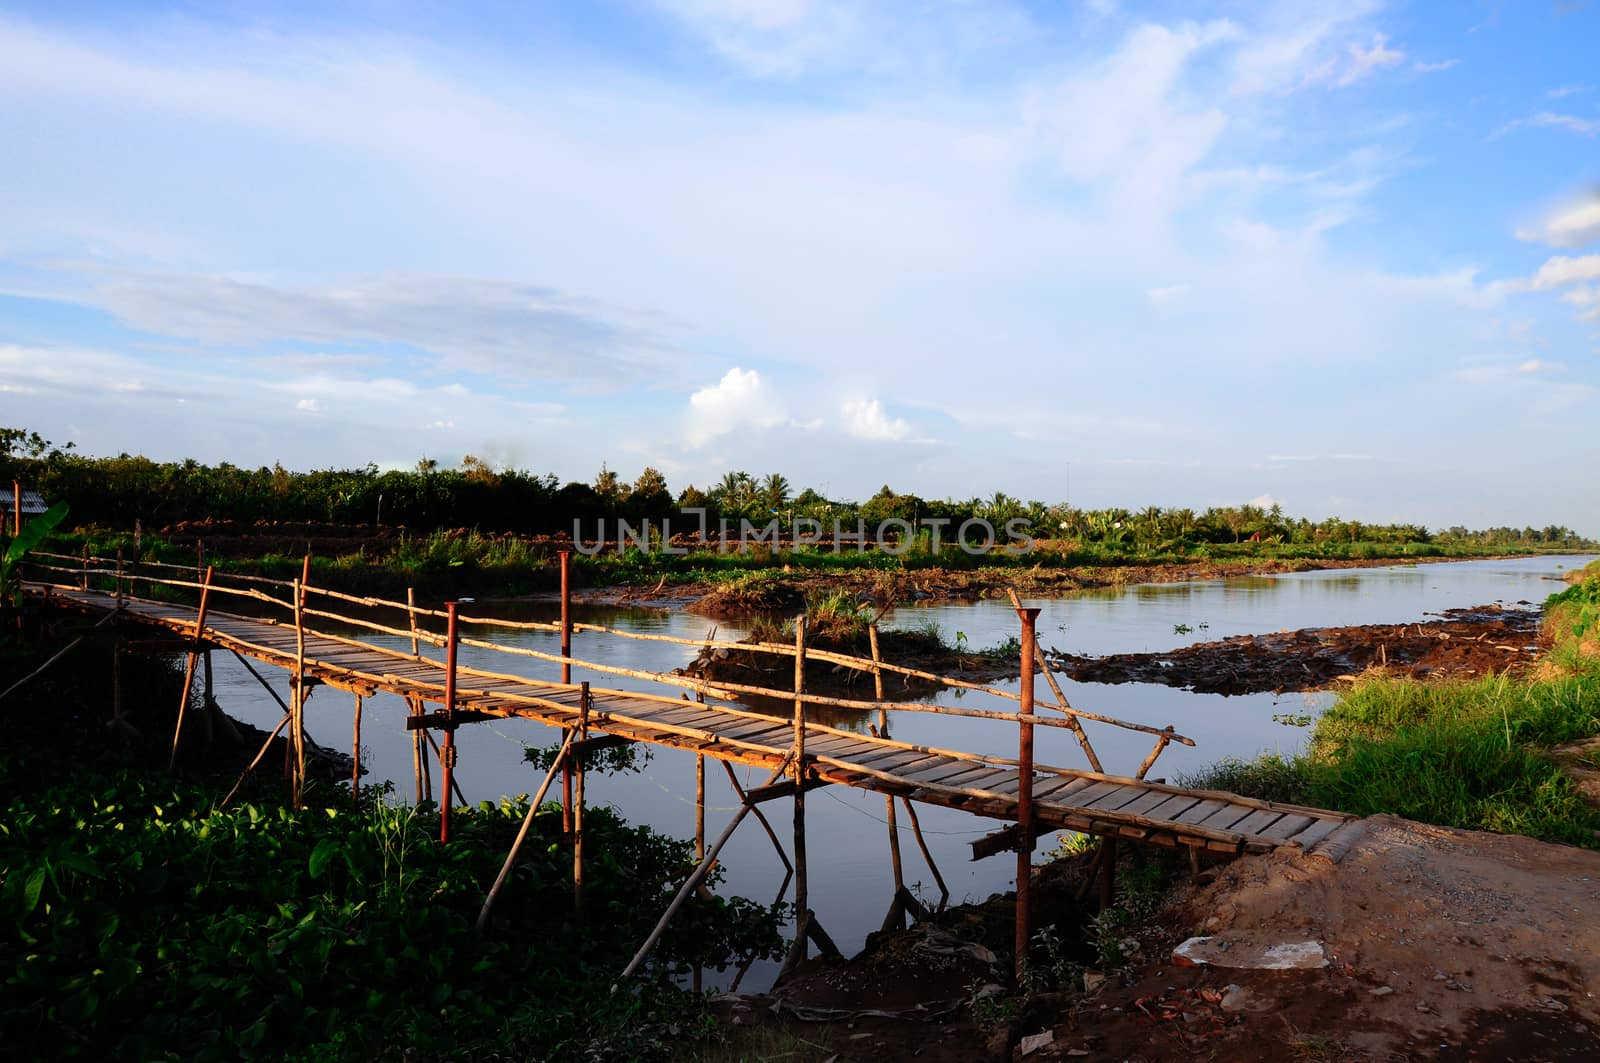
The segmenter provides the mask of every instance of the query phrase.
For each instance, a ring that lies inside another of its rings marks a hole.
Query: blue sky
[[[578,4],[0,5],[0,419],[90,451],[307,467],[483,458],[575,479],[657,465],[676,489],[738,467],[861,498],[882,484],[935,497],[1004,492],[1089,506],[1280,501],[1291,513],[1432,524],[1563,523],[1600,535],[1600,66],[1600,3],[835,3],[828,0],[635,0]]]

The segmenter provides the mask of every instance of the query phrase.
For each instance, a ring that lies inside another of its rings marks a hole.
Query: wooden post
[[[420,658],[420,643],[416,618],[414,587],[407,587],[407,609],[409,625],[411,636],[411,650],[413,658]]]
[[[563,659],[561,677],[562,684],[571,684],[571,674],[570,567],[571,551],[559,551],[561,655]],[[571,835],[573,831],[573,778],[570,759],[562,763],[562,834]]]
[[[420,729],[412,731],[413,741],[413,765],[415,788],[415,801],[418,805],[424,800],[423,779],[423,771],[425,760],[423,753],[423,733]],[[422,710],[417,696],[408,694],[406,698],[410,715],[420,715]]]
[[[199,603],[192,646],[187,658],[185,677],[182,689],[169,764],[169,772],[176,770],[176,762],[188,702],[198,661],[208,605],[212,573],[209,568],[205,575]]]
[[[119,628],[114,638],[112,663],[113,695],[112,699],[113,725],[120,731],[125,725],[122,712],[122,663],[124,636]]]
[[[21,531],[21,489],[19,480],[13,480],[13,526],[12,533],[13,537],[19,536]]]
[[[885,794],[886,818],[894,892],[890,910],[882,926],[883,931],[904,928],[904,906],[900,899],[904,889],[903,864],[899,841],[895,800],[893,794]],[[877,624],[873,622],[868,628],[870,650],[874,665],[882,665]],[[880,702],[885,699],[882,667],[875,667],[873,671],[875,698]],[[889,724],[887,710],[879,709],[879,734],[885,738],[889,738]]]
[[[440,832],[441,844],[449,841],[453,772],[455,757],[454,734],[454,715],[456,695],[456,679],[458,644],[457,615],[457,602],[451,601],[446,604],[447,614],[447,647],[444,736],[440,751],[442,786]]]
[[[695,853],[697,862],[704,857],[705,849],[705,757],[703,753],[696,753],[696,803],[695,826]]]
[[[585,758],[581,755],[575,758],[575,799],[572,810],[573,868],[574,904],[575,912],[580,921],[585,918],[584,893],[584,830],[583,825],[585,790]],[[590,701],[589,682],[581,683],[579,724],[577,729],[579,741],[587,741]]]
[[[208,748],[215,744],[215,725],[212,710],[214,702],[214,692],[211,649],[207,647],[202,652],[202,724],[205,743]]]
[[[795,788],[793,811],[795,881],[796,939],[794,947],[798,960],[804,961],[807,953],[808,887],[805,822],[805,702],[804,697],[805,679],[806,617],[803,613],[795,618],[794,733],[793,743]]]
[[[85,591],[89,590],[89,577],[88,573],[89,563],[89,547],[86,541],[82,550],[82,562],[81,589]]]
[[[290,745],[292,751],[291,780],[292,807],[297,810],[303,808],[303,793],[306,771],[304,713],[306,699],[304,606],[306,595],[306,585],[309,575],[310,553],[304,557],[301,578],[293,583],[292,587],[296,636],[296,652],[293,696],[291,700],[293,719],[291,724]]]
[[[114,581],[116,606],[119,610],[122,608],[124,599],[123,590],[123,548],[119,545],[117,550],[116,565]]]
[[[355,696],[355,707],[353,725],[352,756],[352,803],[359,807],[361,729],[363,705],[363,697],[358,692]]]
[[[1034,713],[1034,678],[1037,652],[1035,626],[1040,609],[1017,609],[1021,620],[1020,699],[1019,745],[1018,836],[1015,924],[1015,983],[1019,988],[1024,984],[1031,930],[1029,904],[1031,861],[1033,851],[1032,786],[1034,744],[1033,725],[1025,719]]]

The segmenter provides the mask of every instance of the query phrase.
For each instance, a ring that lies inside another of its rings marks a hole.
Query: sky
[[[89,452],[308,468],[450,464],[468,455],[569,480],[656,466],[677,490],[739,468],[860,500],[884,485],[935,498],[1006,494],[1089,507],[1282,504],[1290,514],[1432,525],[1559,524],[1600,533],[1600,2],[1191,3],[761,0],[588,0],[582,3],[122,3],[0,3],[0,420]]]

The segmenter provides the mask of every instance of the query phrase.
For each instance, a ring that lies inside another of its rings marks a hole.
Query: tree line
[[[592,530],[600,519],[640,522],[673,518],[674,531],[691,531],[699,525],[678,515],[685,509],[704,509],[709,521],[791,522],[799,517],[853,528],[858,520],[872,527],[889,520],[918,524],[983,519],[998,527],[1014,517],[1029,521],[1033,536],[1140,549],[1172,548],[1209,543],[1441,543],[1583,549],[1596,544],[1564,526],[1430,529],[1418,524],[1374,524],[1332,517],[1316,521],[1286,516],[1276,504],[1190,508],[1092,509],[1020,499],[1001,493],[964,499],[929,499],[883,487],[865,502],[828,498],[812,487],[796,492],[779,472],[757,477],[735,469],[704,488],[690,484],[674,494],[662,472],[650,466],[630,481],[604,465],[592,482],[561,482],[555,475],[500,468],[470,454],[454,469],[425,458],[408,469],[357,468],[290,471],[279,465],[249,469],[227,463],[159,462],[140,456],[92,457],[21,428],[0,428],[0,485],[17,479],[52,502],[67,501],[77,524],[126,529],[138,521],[151,528],[198,520],[313,522],[402,526],[419,533],[460,527],[532,535],[571,533],[575,521]]]

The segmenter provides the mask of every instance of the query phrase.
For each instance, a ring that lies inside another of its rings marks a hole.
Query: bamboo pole
[[[304,709],[306,700],[304,600],[305,596],[305,582],[309,575],[310,557],[308,553],[303,562],[301,579],[296,581],[293,591],[296,649],[293,696],[291,700],[294,712],[290,742],[293,752],[291,772],[292,807],[297,810],[303,808],[303,791],[305,780]]]
[[[1048,657],[1035,639],[1035,656],[1038,666],[1043,672],[1057,703],[1054,707],[1070,713],[1074,713],[1055,675]],[[1075,715],[1068,715],[1073,731],[1093,770],[1103,771],[1102,765],[1084,729]],[[1012,605],[1020,614],[1023,608],[1015,590],[1008,587],[1007,592]]]
[[[246,778],[252,773],[266,753],[277,736],[292,719],[292,713],[285,713],[275,728],[268,736],[254,758],[241,774],[234,786],[220,804],[218,809],[225,809],[237,793]]]
[[[585,918],[584,877],[584,832],[585,772],[584,756],[576,757],[574,777],[574,797],[572,827],[573,851],[573,882],[574,910],[581,923]],[[590,698],[588,682],[581,684],[579,723],[576,730],[580,741],[587,741]]]
[[[352,752],[352,771],[351,775],[352,789],[352,802],[359,808],[361,730],[363,703],[362,695],[358,693],[355,696],[355,705],[353,723]]]
[[[920,823],[912,803],[908,798],[902,797],[902,803],[912,824],[914,837],[923,857],[941,892],[940,911],[944,909],[949,897],[949,890],[925,841],[920,827]]]
[[[76,638],[70,643],[52,656],[38,668],[13,683],[0,694],[0,702],[47,670],[68,654],[87,638],[87,634]],[[120,719],[120,665],[114,663],[114,719]],[[91,630],[97,629],[118,616],[114,612],[108,614],[94,625]]]
[[[685,881],[654,929],[623,971],[620,981],[626,981],[635,975],[664,932],[671,920],[698,888],[723,848],[745,816],[757,807],[747,797],[741,807]],[[774,770],[764,785],[769,785],[783,774],[788,766],[788,756]],[[613,994],[620,988],[613,985]]]
[[[499,873],[487,894],[476,923],[476,929],[481,932],[485,927],[495,901],[511,870],[529,832],[537,812],[563,762],[569,757],[574,734],[569,728],[557,755],[532,799],[528,810]]]
[[[171,753],[169,760],[169,772],[176,771],[176,763],[187,706],[193,683],[205,623],[206,613],[209,602],[209,585],[211,581],[211,570],[208,568],[196,616],[192,647],[187,657],[185,677],[178,709]]]
[[[1169,739],[1164,736],[1159,738],[1154,747],[1141,764],[1134,777],[1142,781],[1168,743]]]
[[[752,811],[770,839],[786,871],[783,889],[779,889],[779,900],[787,891],[788,879],[793,873],[794,868],[782,846],[778,836],[758,805],[752,807]],[[731,764],[725,760],[719,760],[726,772],[731,786],[742,803],[748,798],[746,792],[739,782]]]
[[[570,616],[570,551],[559,551],[560,594],[560,615],[561,683],[571,684],[571,636],[572,632]],[[562,834],[569,837],[573,831],[573,779],[571,762],[567,760],[562,767]]]
[[[415,789],[415,802],[420,805],[424,799],[423,792],[423,733],[420,729],[412,730],[413,766]],[[409,693],[406,697],[409,715],[414,716],[420,715],[422,711],[420,699]]]
[[[407,603],[406,607],[411,645],[411,655],[415,658],[420,658],[420,649],[418,627],[416,616],[415,595],[414,587],[407,586]]]
[[[1017,819],[1018,837],[1015,920],[1015,985],[1024,986],[1031,930],[1030,909],[1031,864],[1033,849],[1032,792],[1034,737],[1032,724],[1025,721],[1019,725],[1019,789],[1017,799]],[[1029,717],[1033,714],[1034,668],[1037,651],[1035,626],[1040,610],[1018,608],[1021,621],[1021,668],[1020,689],[1022,716]]]
[[[885,794],[886,818],[894,893],[890,910],[885,919],[882,930],[901,929],[904,925],[904,906],[900,899],[904,887],[902,854],[900,849],[894,795]],[[870,653],[875,664],[881,663],[881,656],[877,623],[868,626]],[[878,701],[884,700],[884,686],[881,666],[873,671],[875,696]],[[889,733],[888,710],[879,708],[879,733],[887,739]]]
[[[442,782],[442,795],[440,829],[440,843],[448,843],[450,839],[450,825],[453,773],[455,758],[454,735],[454,714],[457,694],[456,683],[458,637],[455,601],[447,603],[447,656],[444,712],[445,716],[444,735],[440,750],[440,758]]]
[[[791,955],[803,961],[807,952],[805,922],[808,909],[808,884],[805,821],[805,716],[804,681],[806,617],[803,613],[795,618],[794,725],[793,749],[795,789],[793,800],[793,840],[795,875],[796,940]]]

